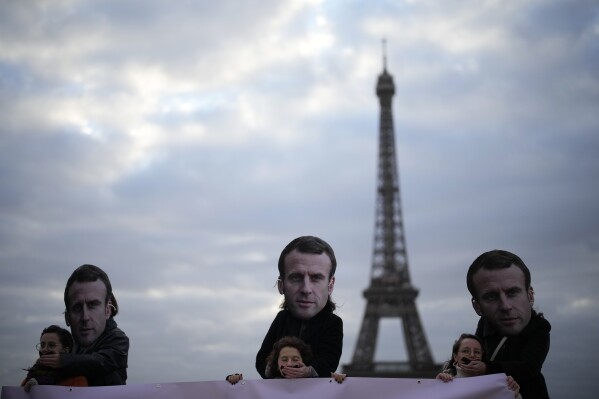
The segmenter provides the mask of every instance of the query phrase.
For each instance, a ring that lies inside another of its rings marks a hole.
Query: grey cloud
[[[174,5],[145,2],[91,2],[41,7],[43,3],[3,2],[0,9],[0,172],[0,289],[3,306],[0,345],[7,357],[0,367],[0,381],[7,386],[18,383],[36,355],[32,348],[45,324],[61,323],[63,283],[75,267],[86,262],[97,264],[109,272],[123,312],[116,319],[131,338],[130,383],[206,380],[239,371],[254,379],[253,357],[281,299],[274,286],[278,253],[289,240],[301,234],[317,234],[331,242],[340,260],[334,296],[346,328],[342,364],[350,361],[365,304],[360,293],[368,284],[373,239],[379,106],[373,88],[382,67],[380,35],[388,28],[388,67],[395,80],[394,112],[403,206],[412,282],[421,291],[417,301],[436,361],[442,361],[458,333],[472,330],[476,322],[465,287],[465,270],[477,255],[492,248],[507,248],[521,255],[532,269],[538,305],[555,327],[552,348],[544,369],[553,397],[571,394],[574,380],[581,397],[590,398],[597,389],[588,353],[570,355],[568,339],[592,348],[597,323],[596,268],[599,244],[595,182],[598,172],[596,38],[596,6],[591,2],[500,3],[456,2],[330,3],[295,6],[288,2],[193,2]],[[309,34],[330,34],[330,47],[309,48]],[[456,46],[453,33],[465,40],[486,38],[468,46]],[[160,371],[150,365],[149,358],[160,358]],[[449,26],[458,31],[433,40]],[[577,367],[562,367],[573,356]]]

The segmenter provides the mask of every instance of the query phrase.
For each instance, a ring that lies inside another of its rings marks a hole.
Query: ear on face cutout
[[[534,290],[532,286],[530,286],[528,292],[528,298],[531,305],[531,306],[534,305]]]
[[[482,316],[482,314],[479,303],[473,298],[472,297],[471,301],[473,308],[477,314],[477,315]]]

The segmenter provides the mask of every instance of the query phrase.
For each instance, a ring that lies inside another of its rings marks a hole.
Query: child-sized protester
[[[294,373],[295,369],[309,365],[312,357],[312,352],[310,346],[297,337],[287,336],[282,338],[274,344],[273,349],[267,358],[267,374],[272,374],[274,378],[300,378]],[[235,384],[243,379],[243,375],[235,373],[225,377],[231,384]],[[342,383],[345,379],[346,375],[332,372],[330,378],[338,383]],[[320,377],[314,374],[309,377]]]
[[[79,386],[88,386],[87,381],[85,377],[74,377],[66,379],[62,379],[58,369],[43,366],[37,363],[25,370],[28,372],[26,377],[21,384],[24,388],[28,393],[33,385],[56,385]],[[40,338],[40,342],[35,346],[40,356],[50,354],[69,353],[73,347],[73,339],[71,333],[67,330],[56,325],[52,325],[42,330]]]
[[[470,377],[479,375],[470,368],[482,361],[483,353],[482,344],[480,340],[477,336],[470,334],[462,334],[455,342],[452,348],[452,355],[449,361],[447,361],[442,372],[435,377],[445,382],[450,382],[455,378]],[[507,387],[514,392],[515,399],[522,399],[519,390],[520,388],[516,381],[511,376],[507,376]]]

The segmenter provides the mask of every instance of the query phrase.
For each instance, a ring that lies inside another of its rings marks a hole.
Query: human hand
[[[240,373],[236,373],[234,374],[228,375],[226,378],[227,381],[233,385],[242,380],[243,380],[243,375]]]
[[[54,368],[60,368],[60,354],[45,354],[47,355],[43,355],[38,359],[37,363],[43,366]]]
[[[37,380],[34,378],[28,379],[24,386],[24,388],[25,392],[29,393],[33,385],[38,385],[38,384]]]
[[[475,376],[484,375],[486,372],[486,364],[482,361],[472,361],[468,364],[462,364],[460,367],[465,373],[466,374],[470,376]]]
[[[310,377],[311,373],[311,368],[306,366],[301,362],[294,366],[285,366],[280,369],[281,375],[285,378],[291,378],[289,379],[298,378],[305,378]]]
[[[334,380],[338,383],[341,384],[345,379],[346,378],[346,374],[340,374],[332,372],[331,375],[331,381]]]
[[[508,389],[509,389],[514,392],[514,395],[517,399],[519,395],[519,393],[520,385],[514,380],[512,376],[507,376],[507,383]]]
[[[437,373],[436,379],[439,379],[443,381],[444,382],[449,382],[453,380],[453,376],[452,375],[448,373],[443,372],[438,374]]]

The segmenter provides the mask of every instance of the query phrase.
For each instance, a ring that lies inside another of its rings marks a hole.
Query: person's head
[[[462,334],[455,342],[452,348],[452,359],[453,365],[461,367],[464,363],[464,358],[468,359],[468,361],[478,361],[482,360],[483,352],[482,344],[479,338],[471,334]]]
[[[322,239],[312,236],[302,236],[291,241],[281,252],[278,263],[279,276],[277,282],[279,292],[285,296],[281,308],[289,310],[294,316],[304,320],[312,318],[323,309],[333,311],[336,307],[330,296],[334,288],[335,274],[337,264],[334,252],[330,245]]]
[[[283,377],[280,370],[284,367],[299,367],[300,363],[308,366],[312,357],[312,352],[310,346],[297,337],[291,336],[287,336],[280,339],[273,345],[273,349],[268,356],[266,361],[269,369],[271,369],[275,378],[279,378]]]
[[[531,275],[529,269],[518,256],[510,252],[502,250],[494,250],[481,254],[471,265],[467,274],[467,286],[472,296],[473,307],[477,314],[484,317],[500,334],[509,336],[518,335],[529,323],[533,312],[532,307],[534,303],[534,293],[531,283]]]
[[[69,331],[56,325],[52,325],[42,330],[40,337],[40,341],[36,346],[40,356],[48,354],[69,353],[73,347],[73,339]]]
[[[86,347],[92,344],[104,331],[108,319],[118,313],[118,304],[112,292],[112,286],[106,273],[97,266],[87,264],[79,267],[74,271],[68,280],[64,291],[65,313],[65,321],[71,329],[75,343],[80,346]]]

